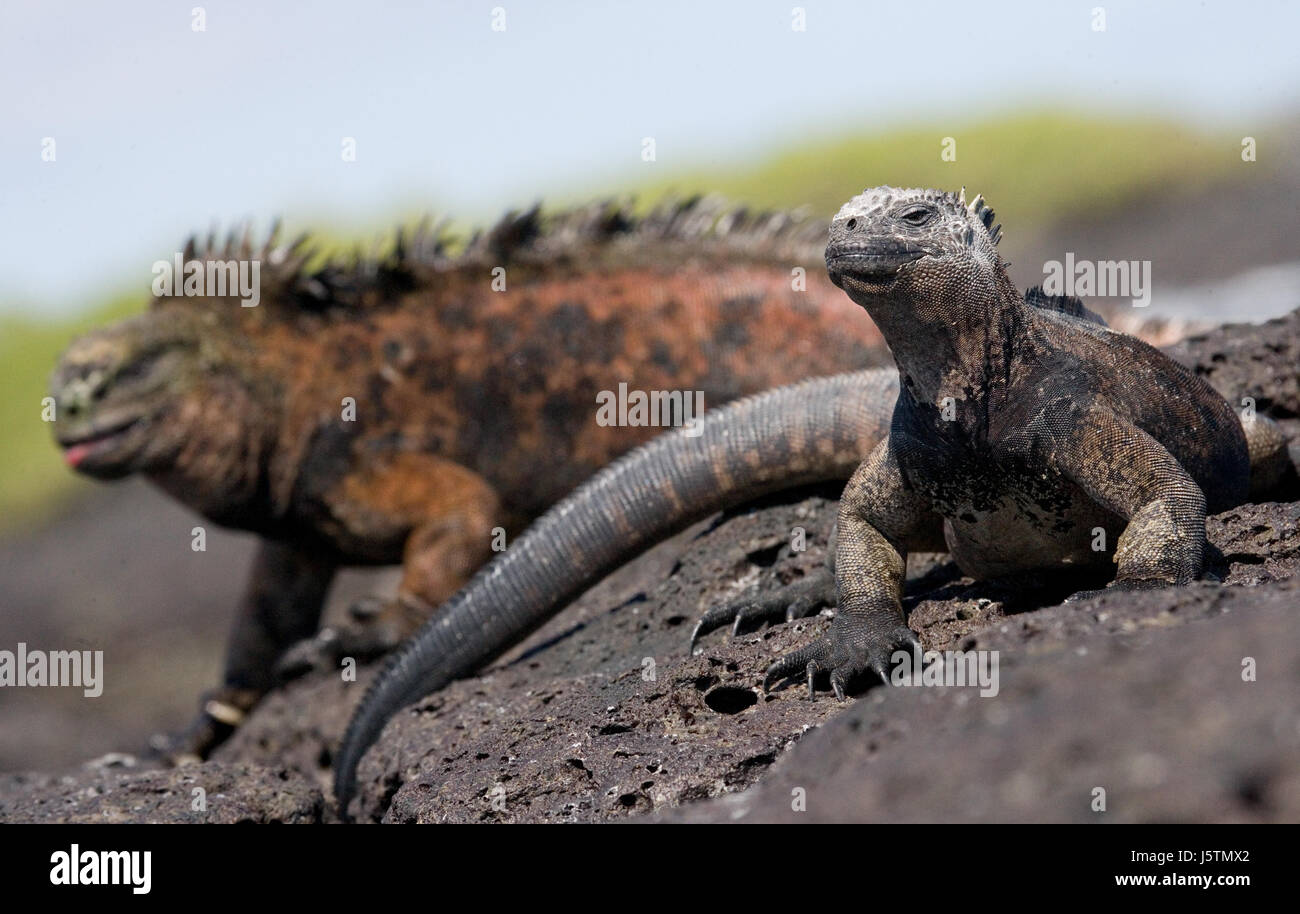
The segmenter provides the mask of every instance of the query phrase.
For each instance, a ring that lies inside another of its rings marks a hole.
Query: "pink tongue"
[[[85,457],[91,449],[91,445],[83,443],[72,445],[65,449],[64,454],[65,463],[69,466],[75,468]]]

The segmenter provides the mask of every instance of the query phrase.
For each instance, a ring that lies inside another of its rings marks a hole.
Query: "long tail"
[[[872,370],[806,381],[745,398],[705,414],[693,437],[685,428],[664,434],[607,466],[536,521],[509,549],[483,568],[391,657],[364,697],[346,730],[336,761],[335,792],[341,814],[346,817],[360,760],[394,712],[460,677],[467,676],[531,632],[598,577],[662,538],[713,512],[777,490],[814,482],[846,479],[887,432],[899,384],[893,370]]]

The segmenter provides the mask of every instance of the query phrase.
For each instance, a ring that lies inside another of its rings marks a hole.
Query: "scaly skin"
[[[825,673],[841,699],[851,680],[869,671],[886,682],[893,651],[918,644],[900,609],[907,553],[944,543],[959,567],[975,579],[1024,572],[1089,574],[1113,587],[1142,588],[1188,583],[1202,571],[1206,513],[1240,504],[1250,489],[1250,456],[1240,420],[1222,396],[1185,368],[1146,344],[1079,316],[1027,305],[1009,278],[995,246],[1001,232],[985,203],[931,190],[870,189],[846,204],[833,221],[825,256],[829,275],[878,324],[891,348],[902,379],[889,433],[855,472],[840,503],[835,561],[838,611],[827,636],[775,663],[764,683],[805,676],[811,692],[816,675]],[[1105,530],[1104,549],[1095,549],[1097,528]]]
[[[453,257],[440,234],[421,231],[386,258],[306,270],[303,245],[251,247],[246,237],[201,251],[189,244],[185,261],[259,259],[262,303],[245,309],[236,298],[156,297],[146,314],[88,334],[68,347],[50,382],[58,406],[55,433],[74,469],[102,480],[140,473],[216,523],[260,533],[264,540],[230,641],[223,686],[208,696],[193,727],[166,750],[174,758],[207,753],[274,682],[274,669],[287,647],[314,634],[331,577],[341,565],[403,563],[397,598],[356,612],[368,619],[339,650],[373,654],[408,635],[490,557],[494,526],[513,534],[616,456],[654,436],[657,428],[598,425],[596,393],[603,390],[702,390],[708,407],[787,382],[882,362],[881,338],[827,280],[816,262],[825,226],[781,214],[751,215],[695,201],[664,206],[641,218],[608,204],[552,215],[511,215]],[[807,268],[806,291],[791,288],[795,266]],[[496,266],[505,267],[506,291],[492,289]],[[355,421],[345,421],[343,399],[355,399]]]
[[[1183,479],[1203,480],[1217,510],[1245,495],[1245,438],[1227,402],[1185,370],[1137,340],[1112,332],[1076,299],[1013,290],[993,249],[992,212],[979,205],[971,213],[954,197],[928,192],[920,197],[948,209],[931,258],[941,259],[944,233],[964,245],[977,241],[990,278],[968,286],[997,290],[982,309],[964,302],[965,278],[918,291],[908,306],[925,314],[910,331],[905,311],[879,318],[901,332],[895,354],[903,368],[904,389],[894,372],[870,371],[775,390],[710,413],[698,440],[671,433],[629,453],[557,505],[480,574],[388,662],[357,707],[336,758],[335,798],[345,817],[356,786],[356,765],[396,710],[481,666],[533,630],[606,570],[695,519],[775,490],[814,480],[853,479],[845,495],[836,543],[841,593],[850,600],[828,639],[772,666],[765,683],[794,673],[812,678],[826,670],[841,695],[850,673],[873,668],[888,648],[915,643],[898,606],[906,556],[894,543],[940,552],[954,545],[958,562],[978,576],[1029,567],[1061,573],[1064,559],[1105,579],[1113,554],[1092,552],[1092,524],[1106,525],[1111,543],[1125,526],[1116,508],[1131,516],[1119,545],[1121,579],[1131,586],[1188,580],[1199,568],[1205,507]],[[697,626],[691,640],[715,628],[806,616],[835,597],[836,578],[828,574],[709,611]],[[1172,437],[1186,467],[1151,461],[1145,437],[1114,432],[1097,404],[1113,397],[1143,399],[1132,375],[1166,386],[1136,409],[1152,430]],[[1289,467],[1284,441],[1273,423],[1259,416],[1248,426],[1252,480],[1264,491]],[[1049,469],[1045,486],[1033,442],[1052,433],[1051,466],[1074,466],[1105,502],[1098,506],[1078,484]],[[954,422],[921,405],[926,384],[954,392]],[[870,272],[847,279],[836,236],[832,236],[833,275],[848,290],[875,281]],[[914,239],[902,234],[879,245],[899,262],[910,262]],[[957,515],[958,535],[946,542],[939,503]],[[905,445],[904,461],[914,475],[904,479],[894,446],[905,434],[921,443]],[[990,435],[1010,446],[991,463]],[[943,326],[961,317],[960,336],[944,338]],[[969,271],[970,256],[957,250],[951,260]]]

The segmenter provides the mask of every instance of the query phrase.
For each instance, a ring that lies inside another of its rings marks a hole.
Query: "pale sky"
[[[752,159],[812,136],[949,116],[968,120],[989,111],[1044,104],[1155,113],[1246,135],[1300,107],[1300,4],[1228,2],[930,3],[659,0],[637,4],[472,0],[420,4],[330,0],[312,3],[212,0],[203,4],[207,31],[192,31],[194,2],[70,2],[2,0],[0,33],[0,309],[62,314],[134,286],[147,291],[150,266],[195,230],[275,217],[370,229],[399,211],[430,207],[473,220],[550,195],[578,196],[586,184],[650,179],[719,158]],[[648,167],[638,156],[644,136],[656,138],[657,162]],[[341,161],[342,138],[356,138],[356,162]],[[794,6],[806,9],[806,32],[791,29]],[[55,138],[56,161],[41,161],[45,137]],[[505,32],[491,29],[494,6],[505,9]],[[1096,6],[1105,6],[1106,31],[1091,29]]]

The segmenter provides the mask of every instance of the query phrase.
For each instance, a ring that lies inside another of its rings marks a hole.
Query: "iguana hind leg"
[[[402,581],[394,598],[372,597],[356,602],[348,611],[352,625],[337,629],[338,649],[342,654],[362,658],[371,658],[390,650],[418,629],[445,600],[464,586],[476,570],[490,559],[493,521],[483,505],[425,523],[410,535],[404,552]]]
[[[1288,441],[1280,426],[1267,417],[1253,414],[1248,418],[1242,417],[1242,427],[1247,443],[1251,469],[1250,476],[1249,496],[1252,501],[1268,500],[1270,496],[1277,497],[1277,490],[1289,476],[1293,481],[1296,473],[1288,447]]]
[[[370,659],[389,651],[415,631],[492,556],[493,529],[506,523],[496,492],[486,480],[468,468],[432,454],[406,453],[367,468],[367,473],[349,479],[330,499],[331,511],[355,537],[401,542],[402,578],[395,596],[367,596],[350,607],[347,619],[322,631],[319,636],[296,647],[281,665],[280,676],[289,679],[309,671],[337,666],[341,658]]]

